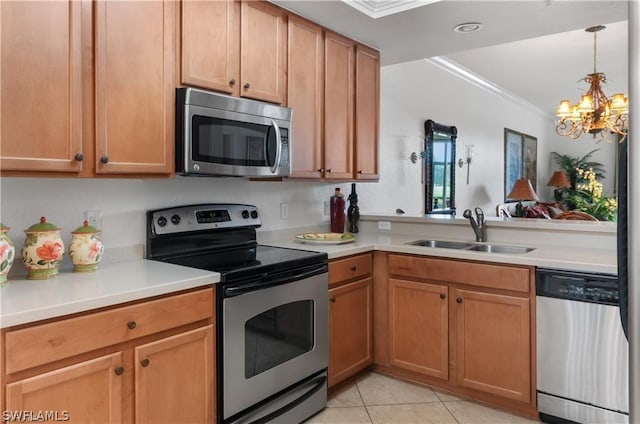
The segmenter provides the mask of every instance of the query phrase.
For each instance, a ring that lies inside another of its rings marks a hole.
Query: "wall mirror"
[[[455,126],[448,126],[437,123],[428,119],[425,123],[425,143],[424,150],[426,154],[424,163],[425,187],[425,214],[448,214],[455,215],[455,163],[457,130]]]

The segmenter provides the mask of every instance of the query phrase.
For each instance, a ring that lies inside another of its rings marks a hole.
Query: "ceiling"
[[[606,29],[598,33],[597,71],[606,73],[608,83],[602,88],[609,97],[615,92],[628,92],[627,27],[628,1],[507,0],[497,1],[468,1],[446,0],[433,3],[425,1],[423,6],[374,19],[339,0],[271,0],[275,3],[337,32],[379,49],[383,66],[438,56],[443,56],[511,94],[521,98],[547,113],[553,114],[559,101],[566,98],[575,103],[586,88],[586,83],[578,81],[593,70],[593,35],[584,31],[588,26],[606,25]],[[456,33],[452,27],[465,22],[481,22],[485,28],[475,33]]]

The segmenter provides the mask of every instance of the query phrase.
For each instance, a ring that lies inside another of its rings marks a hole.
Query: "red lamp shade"
[[[527,179],[517,179],[507,198],[511,200],[525,201],[532,200],[538,200],[538,197],[533,188],[530,181]]]
[[[565,173],[561,171],[555,171],[546,185],[551,187],[562,188],[567,188],[571,186],[571,185]]]

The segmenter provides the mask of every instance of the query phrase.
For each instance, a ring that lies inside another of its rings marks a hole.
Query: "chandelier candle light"
[[[620,142],[623,142],[627,135],[628,119],[628,99],[623,93],[615,93],[610,101],[602,90],[601,84],[606,83],[605,74],[596,71],[596,39],[597,33],[606,27],[601,25],[588,28],[584,31],[594,33],[594,60],[593,73],[589,74],[580,81],[586,81],[590,85],[588,91],[582,96],[577,104],[572,104],[567,100],[561,100],[555,115],[559,118],[555,131],[560,135],[575,139],[584,133],[593,134],[595,139],[596,134],[603,133],[604,140],[608,134],[616,134],[620,136]]]

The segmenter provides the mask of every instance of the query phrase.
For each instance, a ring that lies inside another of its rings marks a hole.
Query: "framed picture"
[[[505,202],[508,201],[507,197],[517,179],[522,178],[530,179],[534,191],[537,191],[537,138],[520,132],[505,128],[504,133],[504,196]]]

